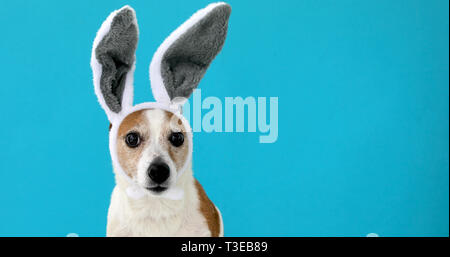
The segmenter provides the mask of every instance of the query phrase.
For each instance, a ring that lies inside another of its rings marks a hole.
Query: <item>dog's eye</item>
[[[131,132],[126,135],[125,140],[126,144],[131,148],[134,148],[138,146],[141,142],[140,136],[139,133],[135,132]]]
[[[169,137],[169,140],[173,146],[178,147],[182,145],[184,141],[184,137],[183,133],[179,132],[172,132]]]

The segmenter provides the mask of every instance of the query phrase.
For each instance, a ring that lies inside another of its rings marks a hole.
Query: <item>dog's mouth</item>
[[[164,187],[159,185],[155,187],[146,187],[147,190],[157,193],[160,193],[166,190],[167,190],[168,187]]]

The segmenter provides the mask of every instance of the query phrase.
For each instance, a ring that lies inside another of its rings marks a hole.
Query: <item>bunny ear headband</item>
[[[116,139],[121,122],[131,113],[145,109],[162,109],[170,112],[180,119],[186,129],[187,139],[189,143],[189,155],[182,169],[178,171],[178,177],[184,172],[189,165],[192,155],[192,131],[187,121],[181,114],[181,107],[197,86],[214,58],[222,48],[227,34],[228,20],[231,10],[228,4],[222,2],[208,5],[207,7],[198,11],[172,33],[160,46],[154,55],[150,65],[150,79],[152,91],[156,102],[150,102],[133,105],[133,76],[135,68],[135,53],[137,46],[139,30],[134,10],[128,6],[112,12],[102,25],[98,32],[93,44],[91,63],[95,92],[102,107],[105,111],[112,126],[109,138],[110,153],[116,172],[127,180],[131,186],[127,189],[128,195],[134,198],[141,198],[144,194],[144,190],[125,173],[117,158]],[[183,194],[169,191],[164,196],[168,198],[179,199]]]

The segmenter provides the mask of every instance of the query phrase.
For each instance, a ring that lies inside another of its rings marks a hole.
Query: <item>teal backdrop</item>
[[[233,9],[226,44],[201,83],[202,97],[215,96],[221,99],[227,96],[279,97],[279,138],[274,144],[258,144],[259,133],[194,133],[194,173],[223,214],[226,236],[365,236],[370,233],[386,236],[449,236],[449,2],[445,0],[421,1],[417,0],[337,1],[328,0],[256,1],[228,0]],[[71,232],[81,236],[105,236],[107,210],[114,181],[108,149],[108,121],[94,94],[90,66],[91,46],[97,30],[110,12],[128,4],[136,9],[140,30],[135,79],[135,103],[153,100],[148,79],[148,66],[154,52],[165,37],[197,10],[207,5],[210,1],[29,1],[1,1],[0,18],[2,29],[0,40],[1,57],[0,184],[0,236],[65,236]]]

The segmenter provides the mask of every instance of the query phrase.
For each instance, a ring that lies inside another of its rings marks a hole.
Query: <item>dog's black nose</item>
[[[170,175],[170,171],[169,167],[166,163],[162,162],[155,162],[151,164],[148,169],[148,176],[156,183],[160,184],[164,182],[168,179]]]

